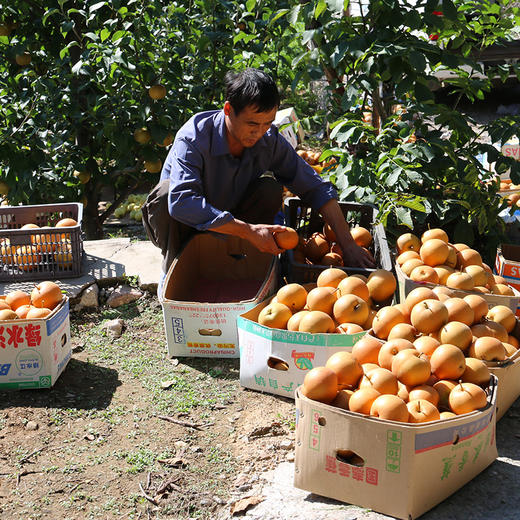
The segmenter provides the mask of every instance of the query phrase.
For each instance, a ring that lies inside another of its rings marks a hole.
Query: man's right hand
[[[256,247],[259,251],[276,255],[283,253],[285,249],[281,249],[277,244],[274,238],[274,233],[285,231],[287,227],[278,225],[256,224],[250,224],[249,226],[250,232],[246,238]]]
[[[233,219],[225,224],[211,228],[212,231],[235,236],[248,240],[253,245],[260,251],[274,255],[281,254],[284,250],[278,246],[274,238],[274,233],[285,231],[287,227],[279,225],[257,224],[249,224],[237,219]]]

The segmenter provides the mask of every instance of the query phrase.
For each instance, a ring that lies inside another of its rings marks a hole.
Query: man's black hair
[[[236,116],[247,106],[254,106],[257,112],[267,112],[280,105],[280,96],[276,85],[271,76],[258,69],[250,68],[238,73],[228,72],[225,77],[226,91],[226,100],[229,101],[234,110]]]

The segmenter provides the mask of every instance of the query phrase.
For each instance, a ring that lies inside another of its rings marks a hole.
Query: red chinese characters
[[[12,347],[16,349],[22,346],[33,347],[38,347],[41,342],[41,326],[39,325],[28,324],[24,327],[17,325],[13,325],[9,327],[0,326],[0,348],[6,349],[8,347]]]

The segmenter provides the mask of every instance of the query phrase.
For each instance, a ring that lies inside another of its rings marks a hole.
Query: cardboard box
[[[493,294],[487,294],[458,290],[454,290],[454,296],[461,298],[469,294],[477,294],[482,297],[487,301],[489,308],[491,308],[497,305],[504,305],[512,309],[516,314],[518,308],[520,297],[520,292],[513,287],[514,296],[505,296]],[[414,289],[418,287],[426,287],[433,288],[437,285],[427,282],[416,282],[407,277],[398,264],[396,263],[395,268],[397,276],[399,288],[399,301],[403,302],[407,295]]]
[[[233,237],[218,236],[208,233],[194,235],[172,264],[165,280],[163,292],[160,296],[163,312],[169,356],[206,357],[220,357],[239,358],[239,353],[236,321],[238,316],[256,305],[274,292],[278,285],[279,267],[278,259],[269,254],[259,252],[253,245],[246,241]]]
[[[61,304],[45,319],[25,320],[10,320],[0,322],[0,390],[7,389],[25,389],[48,388],[53,386],[66,366],[71,356],[71,345],[69,311],[69,302],[66,296]]]
[[[495,273],[505,278],[508,283],[517,290],[520,291],[520,246],[511,244],[502,244],[497,250],[496,259],[494,269]],[[520,304],[516,310],[516,315],[520,317]]]
[[[365,335],[367,331],[350,335],[344,334],[315,334],[274,329],[260,325],[257,321],[260,312],[271,300],[267,300],[240,316],[237,321],[240,350],[240,383],[243,387],[290,398],[294,398],[294,392],[297,387],[302,384],[305,376],[309,370],[316,366],[324,366],[330,356],[339,351],[351,351],[354,344]],[[290,367],[286,371],[273,368],[277,361],[284,361]]]
[[[401,423],[383,420],[343,410],[308,399],[297,392],[296,399],[296,432],[295,487],[402,519],[414,519],[432,508],[479,474],[497,458],[495,427],[496,381],[493,377],[487,408],[446,420],[420,424]],[[338,450],[351,450],[360,458],[356,464],[349,463],[338,454]]]
[[[507,411],[520,395],[520,350],[504,362],[485,362],[491,373],[497,377],[498,383],[496,403],[496,421],[500,420]]]
[[[274,125],[278,127],[281,135],[290,143],[293,148],[297,148],[298,142],[303,142],[305,135],[304,131],[294,108],[290,107],[282,110],[278,110],[275,117]]]

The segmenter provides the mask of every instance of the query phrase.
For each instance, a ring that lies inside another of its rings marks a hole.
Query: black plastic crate
[[[377,267],[393,272],[393,266],[384,228],[381,223],[376,223],[377,210],[373,205],[350,202],[339,202],[340,207],[350,227],[357,225],[362,226],[369,230],[373,238],[372,244],[369,248],[376,262]],[[316,232],[322,232],[324,222],[319,212],[307,206],[297,197],[291,197],[284,200],[284,213],[286,225],[295,229],[301,237],[306,239]],[[293,249],[286,252],[286,268],[288,281],[303,283],[316,281],[320,273],[330,266],[313,264],[304,264],[295,261]],[[376,269],[344,266],[339,268],[350,274],[362,274],[367,276]]]
[[[23,206],[0,206],[0,281],[19,281],[68,278],[76,277],[81,275],[83,247],[81,228],[83,205],[79,203],[64,203],[58,204]],[[55,228],[55,224],[65,218],[72,218],[78,223],[74,226]],[[25,224],[36,224],[39,228],[31,228],[21,229]]]

